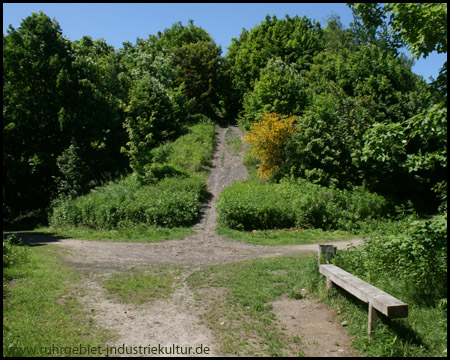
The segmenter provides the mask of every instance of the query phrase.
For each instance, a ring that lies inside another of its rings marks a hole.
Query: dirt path
[[[188,275],[208,265],[233,263],[248,259],[269,257],[317,251],[317,245],[274,246],[261,246],[245,244],[227,239],[215,233],[217,215],[216,211],[217,199],[221,191],[236,180],[246,179],[247,173],[242,161],[243,152],[237,154],[227,143],[225,139],[242,138],[243,133],[233,125],[226,136],[227,128],[223,127],[218,128],[218,143],[208,181],[208,187],[213,199],[204,207],[204,214],[199,224],[194,227],[196,233],[183,240],[172,240],[160,243],[111,243],[71,239],[50,240],[52,243],[70,250],[66,260],[69,265],[82,270],[84,281],[84,295],[80,298],[83,305],[90,311],[94,311],[97,325],[110,330],[119,335],[117,341],[109,345],[146,346],[150,344],[166,346],[174,345],[195,347],[202,344],[210,348],[210,356],[218,355],[213,334],[200,321],[201,306],[195,302],[193,293],[183,281]],[[171,298],[152,302],[138,306],[115,302],[105,296],[105,290],[98,284],[98,278],[123,271],[134,265],[149,265],[152,264],[173,264],[185,266],[181,281],[184,285],[178,288]],[[314,315],[314,304],[308,305],[306,312],[313,316],[306,320],[303,328],[294,329],[283,314],[298,312],[299,302],[294,300],[287,300],[274,307],[274,311],[290,331],[296,331],[302,336],[312,331],[306,326],[306,322],[317,322],[318,317]],[[327,342],[337,342],[336,338],[346,337],[345,330],[337,328],[333,330],[333,334],[314,332],[313,336],[323,349],[331,348]],[[352,352],[345,346],[345,351],[330,351],[318,354],[313,351],[314,346],[309,346],[304,352],[317,356],[348,356]],[[35,243],[49,243],[49,239],[38,235],[22,236]],[[352,241],[333,243],[342,249],[350,244],[357,245],[360,240],[356,239]],[[348,344],[347,338],[339,343]]]

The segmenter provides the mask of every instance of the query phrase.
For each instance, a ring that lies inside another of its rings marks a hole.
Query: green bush
[[[295,219],[290,209],[288,200],[289,194],[285,194],[280,187],[274,184],[267,184],[263,186],[261,184],[253,182],[238,182],[223,190],[218,200],[218,205],[217,209],[220,221],[233,229],[241,230],[264,229],[268,229],[290,227],[294,225]]]
[[[28,258],[28,248],[24,246],[23,241],[14,234],[7,236],[3,235],[3,268],[22,263],[26,262]]]
[[[395,230],[388,233],[373,235],[367,239],[363,245],[352,251],[340,251],[334,260],[336,265],[376,285],[382,284],[385,290],[403,298],[409,302],[430,305],[436,305],[442,298],[446,298],[447,286],[447,215],[437,215],[428,220],[424,221],[406,219],[402,222],[402,226],[397,226]]]
[[[90,194],[66,201],[54,208],[50,220],[50,225],[56,227],[82,227],[106,230],[143,224],[150,226],[154,225],[165,227],[189,226],[195,223],[199,216],[202,204],[206,197],[207,187],[205,180],[200,175],[193,175],[186,177],[165,178],[156,184],[150,185],[142,185],[136,177],[132,175],[118,182],[92,190]]]
[[[233,229],[243,230],[287,228],[293,227],[320,228],[324,230],[354,230],[359,228],[361,222],[369,219],[382,217],[386,212],[388,202],[382,197],[368,192],[361,188],[357,188],[353,191],[346,191],[322,187],[300,179],[292,180],[285,179],[278,184],[263,184],[259,182],[246,182],[236,183],[223,191],[218,200],[218,208],[219,218],[222,223]]]

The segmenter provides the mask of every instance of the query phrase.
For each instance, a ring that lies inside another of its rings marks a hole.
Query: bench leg
[[[333,283],[328,276],[326,280],[327,284],[326,282],[327,288],[327,292],[333,287]]]
[[[376,329],[378,326],[381,320],[379,316],[378,311],[373,307],[371,303],[369,303],[368,323],[368,336],[371,336],[372,330]]]

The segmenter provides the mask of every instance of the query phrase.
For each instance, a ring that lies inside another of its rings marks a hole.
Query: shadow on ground
[[[27,245],[32,246],[40,246],[60,242],[68,238],[58,235],[50,233],[29,232],[25,231],[3,231],[3,237],[10,235],[16,235],[20,239]]]

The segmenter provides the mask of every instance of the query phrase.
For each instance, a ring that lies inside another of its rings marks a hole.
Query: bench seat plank
[[[351,274],[340,268],[332,264],[319,264],[319,272],[324,275],[335,284],[341,287],[363,301],[371,304],[377,310],[390,318],[403,318],[408,316],[408,305],[400,300],[385,292],[373,286]]]

